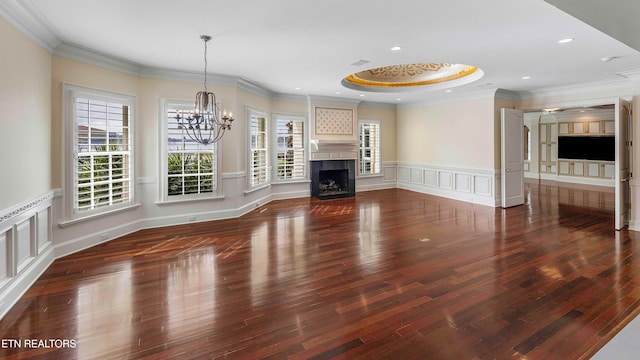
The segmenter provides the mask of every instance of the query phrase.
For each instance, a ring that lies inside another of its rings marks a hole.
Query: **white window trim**
[[[167,155],[168,151],[166,138],[168,137],[166,122],[166,114],[170,106],[180,106],[193,107],[193,101],[166,99],[161,99],[159,103],[159,132],[159,142],[160,146],[158,188],[159,189],[158,204],[181,203],[195,201],[224,199],[222,188],[222,158],[220,149],[222,148],[222,139],[214,144],[215,168],[215,176],[216,187],[212,193],[194,194],[168,196],[167,191],[168,183],[167,179],[168,165]],[[219,110],[222,107],[218,106]]]
[[[135,162],[136,158],[135,151],[135,130],[137,121],[136,110],[136,96],[115,93],[63,83],[62,113],[63,153],[62,162],[63,169],[62,177],[64,192],[63,210],[64,219],[60,224],[69,225],[82,221],[139,207],[137,203],[136,167]],[[75,185],[74,180],[75,154],[76,150],[75,141],[75,112],[74,99],[78,96],[103,100],[109,99],[118,101],[129,106],[130,122],[129,127],[130,171],[129,187],[131,191],[129,201],[118,204],[85,211],[78,213],[74,212]]]
[[[377,177],[382,176],[382,163],[383,165],[382,158],[382,128],[380,120],[376,120],[358,119],[357,133],[358,139],[357,161],[356,165],[357,169],[357,178]],[[374,173],[360,174],[360,143],[359,139],[360,135],[360,124],[377,124],[379,128],[379,146],[378,150],[380,158],[378,169],[378,171]]]
[[[305,182],[309,181],[309,138],[309,128],[308,119],[306,116],[280,113],[273,113],[271,120],[272,124],[270,129],[273,129],[270,134],[272,147],[270,150],[271,154],[271,164],[277,164],[277,121],[282,119],[301,121],[303,122],[304,130],[303,138],[304,144],[304,157],[305,173],[303,178],[287,179],[278,179],[277,174],[277,165],[272,166],[271,177],[271,184],[294,183]]]
[[[247,106],[245,111],[246,117],[246,124],[247,128],[246,135],[247,143],[246,147],[247,151],[246,166],[247,166],[246,177],[247,191],[244,193],[247,194],[257,190],[269,187],[271,183],[271,172],[272,170],[270,164],[271,151],[270,146],[271,138],[269,137],[271,126],[269,117],[266,112],[252,107]],[[254,185],[251,184],[251,165],[252,161],[251,146],[251,128],[250,124],[252,115],[265,118],[266,133],[266,137],[265,141],[267,142],[266,147],[267,151],[266,158],[266,182]]]

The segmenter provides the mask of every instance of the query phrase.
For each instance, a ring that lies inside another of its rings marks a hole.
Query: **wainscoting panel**
[[[29,263],[35,256],[35,237],[34,224],[38,214],[34,214],[35,216],[31,217],[15,226],[16,231],[14,239],[15,248],[17,252],[15,258],[17,259],[16,266],[16,273],[20,273]]]
[[[449,171],[438,171],[438,187],[442,189],[451,190],[453,189],[453,172]]]
[[[397,167],[395,163],[393,164],[383,164],[383,181],[397,181]]]
[[[51,213],[53,192],[52,192],[15,208],[0,213],[0,319],[54,260],[53,249],[51,245]]]
[[[466,174],[456,173],[455,176],[455,190],[458,191],[468,193],[472,192],[471,191],[471,176],[470,174]]]
[[[398,181],[401,182],[406,182],[406,183],[410,182],[410,167],[409,167],[398,165]]]
[[[437,187],[438,185],[438,172],[435,170],[425,169],[424,172],[424,185],[430,187]]]
[[[36,234],[37,238],[36,251],[36,255],[38,255],[45,251],[47,247],[51,246],[51,228],[52,221],[51,207],[47,207],[37,213],[37,229]]]
[[[4,286],[11,277],[11,273],[10,269],[12,266],[10,262],[11,258],[8,254],[10,253],[10,242],[11,232],[10,230],[0,234],[0,289],[4,289]]]
[[[454,168],[411,163],[398,163],[398,178],[397,187],[405,189],[439,196],[495,207],[499,204],[499,195],[495,192],[499,174],[496,170],[489,170],[466,168]]]
[[[492,195],[492,178],[488,176],[476,175],[474,177],[474,187],[475,193],[479,195],[488,197]]]
[[[410,170],[410,175],[411,183],[416,184],[421,184],[423,183],[422,178],[422,173],[423,173],[422,169],[412,168]]]

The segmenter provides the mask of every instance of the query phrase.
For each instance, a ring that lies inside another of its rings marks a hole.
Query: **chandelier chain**
[[[208,66],[207,57],[207,44],[208,40],[205,39],[204,42],[204,89],[206,94],[208,92],[207,85],[207,64]]]
[[[183,130],[183,133],[188,136],[190,140],[200,144],[206,145],[214,143],[220,140],[227,130],[230,130],[234,119],[230,111],[227,115],[227,111],[219,115],[220,110],[214,92],[208,92],[207,84],[208,52],[207,42],[212,39],[210,35],[201,35],[200,37],[204,42],[204,90],[196,93],[193,112],[184,113],[180,110],[176,110],[175,117],[178,123],[178,127]]]

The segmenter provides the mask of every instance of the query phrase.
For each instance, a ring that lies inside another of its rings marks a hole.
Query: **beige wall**
[[[500,165],[495,163],[495,121],[494,100],[492,96],[485,99],[462,101],[454,103],[446,103],[399,109],[397,113],[397,161],[410,163],[481,169],[495,169]]]
[[[358,114],[359,120],[375,120],[380,121],[381,127],[381,138],[382,162],[392,162],[396,161],[396,109],[383,108],[360,106],[358,109]]]
[[[53,68],[51,85],[52,89],[51,101],[52,101],[51,113],[53,129],[52,134],[52,180],[54,188],[63,188],[63,164],[62,160],[63,152],[63,127],[62,110],[63,84],[67,84],[85,87],[98,90],[136,96],[136,120],[140,116],[139,77],[123,73],[58,56],[53,56]]]
[[[33,199],[51,190],[51,71],[52,55],[46,50],[0,17],[0,47],[2,51],[0,58],[0,107],[2,114],[0,118],[0,162],[2,169],[0,183],[0,209],[6,209]]]
[[[161,123],[160,104],[161,99],[194,102],[196,92],[203,90],[203,84],[194,82],[149,78],[141,78],[139,88],[137,121],[136,132],[137,169],[139,177],[155,177],[159,176],[160,141],[159,137]],[[233,113],[234,117],[238,119],[239,112],[235,109],[235,88],[216,84],[207,84],[208,91],[213,91],[216,95],[216,100],[221,103],[222,108]],[[233,160],[228,156],[233,154],[236,149],[232,149],[234,141],[223,141],[222,158],[223,172],[233,171]],[[226,133],[224,139],[233,138],[239,131],[238,126],[239,120],[233,123],[231,131]],[[224,150],[229,147],[228,151]]]

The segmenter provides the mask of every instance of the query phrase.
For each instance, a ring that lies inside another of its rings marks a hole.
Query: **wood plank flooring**
[[[308,198],[272,202],[238,219],[145,230],[57,260],[0,322],[0,356],[7,358],[113,359],[128,358],[169,359],[213,358],[246,359],[577,359],[590,357],[640,311],[640,233],[613,230],[613,193],[527,183],[527,205],[503,210],[474,205],[398,189],[363,192],[352,198],[320,201]],[[55,339],[73,341],[73,346],[64,346]],[[48,341],[35,346],[28,339]]]

